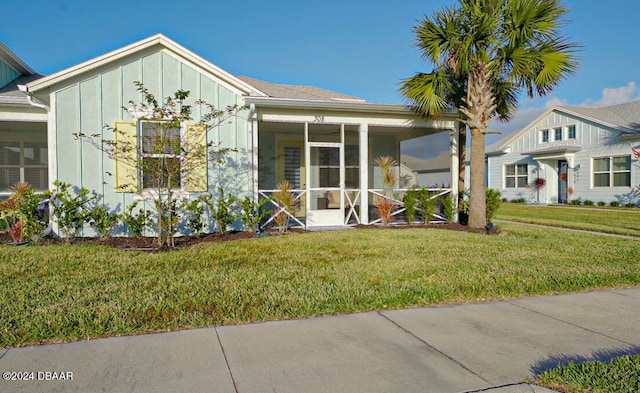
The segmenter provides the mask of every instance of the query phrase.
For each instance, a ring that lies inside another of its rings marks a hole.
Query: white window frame
[[[560,141],[564,140],[564,132],[563,127],[555,127],[554,126],[553,131],[554,142]],[[558,133],[560,134],[560,138],[558,138]]]
[[[550,129],[543,129],[541,130],[540,131],[540,142],[543,143],[549,143],[550,141]],[[546,134],[546,141],[545,138],[545,132]]]
[[[577,138],[577,126],[575,125],[568,125],[567,127],[566,125],[566,130],[567,140],[576,140]],[[573,137],[571,137],[571,128],[573,128]]]
[[[631,169],[632,168],[631,161],[631,155],[626,155],[604,156],[591,157],[591,188],[596,189],[604,189],[613,188],[630,189],[632,176]],[[630,164],[628,170],[621,170],[615,171],[613,165],[613,159],[621,157],[628,157]],[[630,181],[629,182],[629,186],[626,185],[620,186],[614,184],[615,175],[620,173],[628,173]],[[605,171],[594,171],[594,161],[599,159],[609,159],[609,170]],[[609,186],[595,186],[595,174],[609,174]]]
[[[528,184],[528,164],[517,164],[505,164],[503,168],[504,168],[504,172],[503,181],[504,189],[523,189],[527,187],[518,187],[518,178],[526,178],[525,184]],[[525,166],[525,175],[519,175],[518,173],[518,166]],[[514,187],[508,187],[507,182],[507,178],[514,178]],[[512,166],[514,167],[514,175],[507,175],[507,168]]]
[[[182,171],[185,164],[185,156],[178,154],[169,154],[171,153],[160,154],[144,153],[143,146],[144,141],[142,133],[143,131],[143,123],[159,123],[162,121],[156,121],[137,119],[137,132],[138,140],[141,145],[139,146],[141,159],[150,158],[175,158],[180,159],[181,168],[180,179],[180,186],[171,189],[175,192],[186,192],[186,183]],[[153,195],[158,192],[156,187],[145,187],[144,180],[144,175],[142,165],[139,169],[138,177],[143,194]],[[180,135],[181,145],[185,143],[186,133],[186,128],[184,122],[180,126]]]

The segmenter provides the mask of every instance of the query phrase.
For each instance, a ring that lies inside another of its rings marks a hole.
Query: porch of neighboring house
[[[48,160],[47,137],[47,122],[7,121],[0,121],[0,198],[8,197],[12,193],[11,188],[14,184],[21,182],[27,182],[37,191],[44,191],[48,189]]]
[[[451,132],[453,123],[417,127],[344,123],[273,121],[254,122],[257,133],[258,152],[257,157],[258,168],[257,191],[259,198],[273,197],[280,182],[286,179],[292,184],[297,203],[296,209],[288,212],[292,227],[315,227],[348,226],[360,224],[373,224],[381,221],[374,204],[381,198],[393,199],[398,205],[393,214],[400,222],[404,217],[403,197],[407,190],[417,186],[418,175],[401,163],[401,146],[415,139],[439,133],[451,133],[451,145],[449,152],[456,165],[452,173],[457,173],[457,136]],[[396,169],[398,180],[392,193],[384,193],[381,168],[374,163],[381,156],[390,156],[398,162]],[[432,189],[433,198],[451,193],[458,193],[455,187]],[[276,212],[281,206],[274,199],[269,207]],[[432,221],[441,221],[445,219],[440,213],[432,217]],[[272,216],[262,226],[274,225]],[[457,182],[452,179],[449,183],[457,187]]]

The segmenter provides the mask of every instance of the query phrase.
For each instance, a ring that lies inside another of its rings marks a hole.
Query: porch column
[[[360,222],[363,224],[369,224],[368,209],[368,124],[360,124],[359,142],[360,172],[360,186],[361,190],[360,205]]]
[[[459,163],[458,159],[459,153],[459,144],[458,121],[455,121],[454,127],[450,132],[450,169],[451,195],[454,213],[453,222],[458,222],[458,200],[459,188],[458,184],[459,172]]]
[[[251,170],[250,168],[252,186],[251,187],[252,199],[257,203],[259,199],[259,186],[258,181],[259,177],[258,173],[259,169],[258,156],[258,116],[255,108],[255,104],[251,104],[250,109],[249,121],[251,148],[250,162]]]

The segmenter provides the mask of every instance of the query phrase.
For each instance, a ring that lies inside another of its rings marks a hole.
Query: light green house
[[[34,115],[25,123],[34,129],[33,138],[46,146],[46,166],[42,165],[45,183],[50,187],[56,179],[87,188],[102,196],[102,202],[114,210],[122,210],[136,200],[146,200],[142,173],[118,171],[118,164],[90,143],[76,140],[74,133],[101,133],[109,139],[105,125],[123,126],[133,133],[142,133],[142,122],[123,108],[142,99],[133,82],[140,81],[157,97],[165,97],[180,89],[190,91],[192,102],[201,99],[219,108],[245,104],[248,108],[208,133],[207,140],[234,149],[223,166],[208,162],[203,181],[194,183],[182,178],[179,194],[187,199],[206,191],[215,195],[219,187],[236,196],[259,198],[272,194],[278,182],[286,178],[291,182],[300,201],[300,210],[291,213],[299,224],[304,226],[366,224],[375,220],[370,212],[381,187],[380,176],[373,162],[376,157],[387,155],[400,159],[400,142],[427,135],[447,131],[451,136],[451,173],[457,173],[457,142],[455,113],[430,120],[419,118],[407,106],[369,103],[357,98],[313,87],[275,84],[232,75],[162,35],[156,35],[48,76],[22,82],[10,74],[7,78],[20,90],[24,110]],[[5,143],[7,123],[0,117],[0,143]],[[124,174],[134,187],[117,187]],[[36,74],[27,68],[10,67],[22,75]],[[24,165],[18,169],[26,174],[21,180],[31,181],[27,174],[31,169]],[[457,195],[457,180],[451,179],[452,193]],[[10,180],[4,180],[2,191],[6,192]],[[0,100],[0,116],[6,111]],[[182,133],[188,133],[188,125],[183,125]],[[201,116],[197,105],[194,118]]]

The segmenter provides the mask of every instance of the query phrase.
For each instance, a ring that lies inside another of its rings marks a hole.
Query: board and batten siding
[[[511,189],[504,188],[505,166],[513,164],[529,164],[528,183],[532,183],[538,175],[534,168],[540,167],[542,176],[547,180],[547,185],[542,191],[541,202],[557,202],[558,185],[557,164],[556,159],[535,161],[531,156],[522,155],[522,153],[545,149],[559,148],[569,145],[577,145],[582,149],[574,154],[574,167],[580,167],[574,171],[574,183],[568,186],[575,188],[572,198],[590,199],[594,202],[603,201],[608,202],[619,199],[632,190],[628,187],[592,188],[592,158],[623,155],[629,155],[631,152],[627,143],[616,139],[620,132],[600,124],[566,113],[553,111],[535,124],[531,125],[515,140],[509,146],[511,152],[501,155],[489,156],[490,169],[489,176],[489,187],[500,190],[503,197],[508,199],[523,198],[534,203],[538,199],[535,190],[519,188]],[[576,137],[575,141],[565,139],[560,142],[541,143],[541,131],[549,128],[551,138],[553,138],[553,128],[576,125]],[[631,170],[631,182],[632,186],[640,183],[640,164],[634,159]]]
[[[20,73],[19,73],[2,61],[0,61],[0,88],[5,86],[20,76]]]
[[[142,53],[139,57],[125,59],[104,69],[100,69],[93,74],[72,85],[53,93],[55,111],[57,179],[79,186],[83,186],[102,195],[104,202],[112,209],[121,211],[135,200],[135,194],[115,191],[115,176],[109,176],[107,172],[115,175],[115,163],[90,143],[76,140],[73,134],[79,132],[86,134],[101,134],[104,139],[113,139],[113,133],[103,126],[113,126],[115,120],[132,120],[130,114],[122,106],[130,106],[130,102],[140,103],[142,97],[134,85],[134,81],[141,81],[147,89],[159,99],[172,95],[178,90],[191,91],[187,103],[193,104],[199,98],[220,109],[237,104],[242,106],[243,98],[219,83],[215,78],[178,59],[164,49],[149,53]],[[223,125],[213,128],[207,135],[207,142],[220,143],[221,147],[235,148],[238,152],[228,155],[225,165],[208,163],[208,191],[216,195],[219,186],[239,197],[247,195],[250,188],[248,157],[250,147],[248,139],[247,111],[242,111]],[[199,106],[194,106],[193,118],[196,122],[201,115]]]

